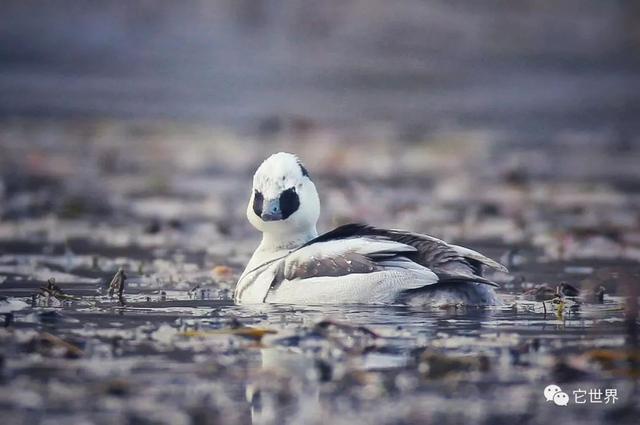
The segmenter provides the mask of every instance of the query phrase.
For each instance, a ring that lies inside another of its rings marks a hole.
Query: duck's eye
[[[257,190],[254,190],[253,211],[259,218],[262,214],[264,198],[262,194],[262,193]]]
[[[297,193],[294,187],[291,187],[281,193],[279,199],[280,207],[282,215],[282,219],[286,219],[298,209],[300,205],[300,201]]]

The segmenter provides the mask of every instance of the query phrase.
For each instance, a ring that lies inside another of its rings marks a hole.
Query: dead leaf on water
[[[232,328],[206,331],[188,330],[180,334],[180,335],[192,338],[204,338],[228,335],[241,336],[252,340],[259,341],[266,335],[271,334],[275,334],[278,332],[272,329],[264,328],[243,327],[239,328]]]

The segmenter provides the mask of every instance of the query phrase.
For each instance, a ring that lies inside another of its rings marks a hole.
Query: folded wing
[[[410,245],[380,237],[351,237],[320,240],[306,244],[286,257],[283,263],[266,300],[270,302],[305,303],[360,303],[393,302],[402,291],[419,288],[438,282],[438,278],[432,271],[407,257],[417,253],[417,249]]]
[[[449,244],[439,239],[427,235],[397,230],[381,229],[366,225],[354,223],[342,226],[320,236],[306,244],[310,246],[325,241],[354,238],[369,238],[375,240],[392,241],[415,248],[415,251],[406,253],[406,257],[416,263],[431,270],[438,277],[438,281],[442,283],[471,282],[482,283],[494,286],[498,285],[482,276],[483,265],[504,272],[508,272],[504,266],[477,252],[460,246]]]

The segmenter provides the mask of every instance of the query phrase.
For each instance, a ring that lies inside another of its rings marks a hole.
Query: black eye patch
[[[256,190],[254,191],[253,210],[254,212],[259,218],[262,214],[264,198],[261,192],[260,192]]]
[[[280,194],[279,201],[283,220],[286,219],[296,211],[298,210],[300,203],[299,198],[294,188],[293,187],[284,191]]]

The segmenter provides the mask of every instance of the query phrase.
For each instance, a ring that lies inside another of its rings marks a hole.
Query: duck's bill
[[[266,222],[271,221],[277,221],[282,220],[282,215],[280,214],[274,214],[266,213],[261,216],[262,220]]]
[[[283,216],[282,217],[282,212],[280,206],[280,199],[275,199],[273,200],[265,200],[263,210],[261,217],[263,221],[267,222],[270,221],[275,221],[282,220]]]

